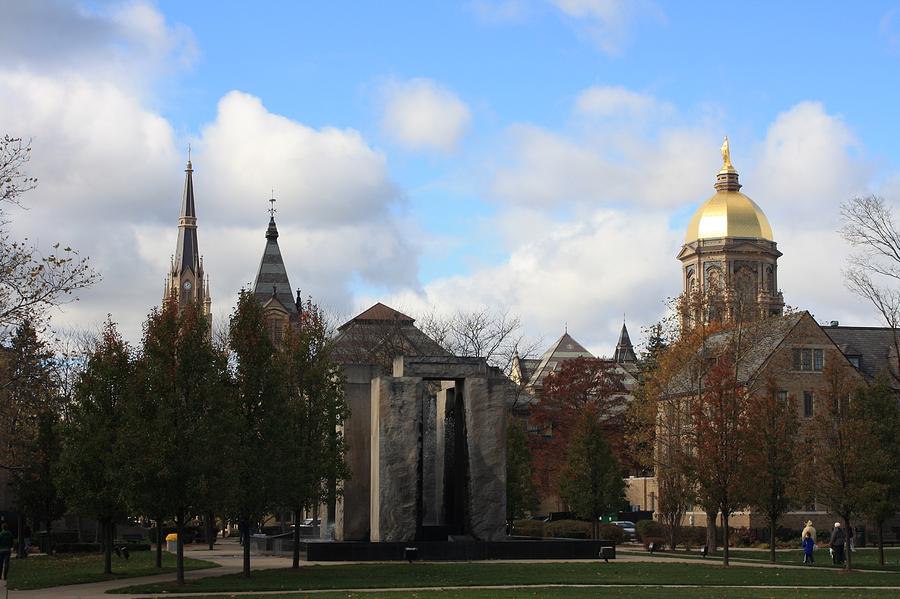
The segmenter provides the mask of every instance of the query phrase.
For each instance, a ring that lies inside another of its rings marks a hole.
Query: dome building
[[[771,226],[761,208],[740,190],[738,173],[732,164],[727,136],[722,147],[723,166],[717,175],[715,186],[716,193],[702,204],[694,214],[688,226],[683,247],[677,257],[682,263],[684,291],[682,310],[682,324],[688,327],[699,321],[722,321],[753,320],[767,316],[783,314],[784,301],[777,283],[777,260],[782,254],[778,251]]]

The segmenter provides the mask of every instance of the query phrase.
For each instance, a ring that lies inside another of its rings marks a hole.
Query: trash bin
[[[165,537],[166,545],[166,550],[173,553],[177,552],[177,533],[170,533]]]

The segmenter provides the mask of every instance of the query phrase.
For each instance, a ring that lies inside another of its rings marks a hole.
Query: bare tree
[[[897,329],[900,324],[900,235],[894,222],[892,209],[883,198],[874,195],[865,197],[856,197],[841,206],[842,225],[841,232],[844,239],[857,250],[849,259],[849,265],[844,274],[846,283],[849,289],[872,304],[886,326],[893,330],[893,343],[895,351],[900,355],[900,334]],[[900,373],[894,366],[889,373],[896,382],[900,382]]]
[[[429,313],[420,317],[417,321],[421,330],[453,355],[485,358],[489,365],[495,366],[505,373],[509,375],[515,355],[526,357],[536,353],[540,341],[527,338],[523,332],[520,318],[506,311],[492,310],[487,307],[469,311],[460,310],[451,316],[440,314],[433,310]]]
[[[80,256],[76,250],[55,244],[49,254],[44,255],[26,239],[20,241],[13,239],[6,227],[9,221],[4,208],[8,205],[21,206],[21,195],[37,186],[37,179],[27,175],[25,168],[30,158],[30,143],[23,143],[22,139],[6,135],[0,141],[0,327],[7,336],[17,327],[26,321],[34,324],[39,331],[50,308],[76,300],[75,292],[96,283],[100,277],[89,265],[87,259]]]

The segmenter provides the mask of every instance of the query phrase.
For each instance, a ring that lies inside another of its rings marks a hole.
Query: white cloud
[[[382,120],[382,128],[386,135],[400,145],[412,150],[429,150],[443,152],[451,152],[455,149],[468,128],[471,120],[469,107],[452,91],[429,79],[416,78],[405,81],[389,81],[384,88],[384,112]]]
[[[662,120],[675,114],[675,108],[669,103],[661,101],[652,96],[635,92],[619,86],[594,86],[579,93],[575,103],[575,108],[578,113],[588,117],[605,119],[627,117],[644,120]]]
[[[563,15],[573,20],[578,30],[584,33],[604,54],[619,55],[630,40],[632,30],[637,20],[647,18],[664,23],[665,18],[660,8],[654,3],[648,0],[550,0]]]
[[[183,58],[179,41],[191,34],[165,22],[160,13],[146,3],[103,5],[103,13],[87,13],[68,4],[40,3],[47,11],[45,24],[28,8],[19,9],[11,29],[34,26],[36,36],[49,40],[64,31],[73,34],[53,50],[25,51],[0,67],[0,131],[34,140],[29,173],[39,178],[39,187],[22,198],[30,209],[11,213],[16,236],[27,236],[43,248],[59,240],[80,250],[103,275],[103,282],[82,293],[80,302],[66,306],[55,318],[56,324],[91,327],[111,312],[129,339],[139,340],[141,323],[150,307],[160,301],[169,258],[174,251],[187,139],[179,139],[168,121],[149,106],[156,77]],[[351,305],[352,284],[361,281],[376,286],[417,288],[417,247],[407,239],[418,238],[414,225],[403,219],[402,194],[390,178],[386,158],[353,129],[313,128],[267,110],[259,98],[235,91],[222,97],[216,118],[194,136],[194,176],[201,252],[211,279],[214,311],[219,319],[229,312],[239,288],[254,280],[265,241],[267,199],[273,186],[278,196],[280,242],[292,283],[324,304],[339,308]],[[124,73],[129,65],[138,71],[148,67],[140,84]],[[110,56],[124,68],[107,68],[104,62]]]

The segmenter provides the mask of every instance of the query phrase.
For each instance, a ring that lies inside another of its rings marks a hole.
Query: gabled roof
[[[859,357],[859,370],[870,380],[874,379],[881,375],[887,375],[894,387],[900,386],[890,374],[897,373],[898,362],[894,342],[894,334],[900,332],[887,327],[859,327],[837,326],[822,326],[824,332],[830,337],[846,356]]]
[[[298,313],[291,287],[277,240],[278,232],[273,215],[270,219],[266,234],[266,244],[255,281],[253,291],[255,296],[260,303],[264,305],[274,297],[288,313],[290,318],[298,318]]]
[[[391,372],[394,358],[401,355],[413,357],[430,356],[449,356],[449,352],[415,326],[414,319],[381,303],[378,303],[339,327],[334,346],[335,357],[338,362],[344,364],[379,364],[385,372]]]
[[[370,322],[377,321],[400,322],[412,324],[416,320],[380,302],[378,302],[338,328],[339,331],[344,329],[354,322]]]
[[[530,387],[541,387],[544,379],[549,373],[555,371],[559,362],[579,357],[595,357],[566,332],[542,355],[539,362],[527,384]]]

